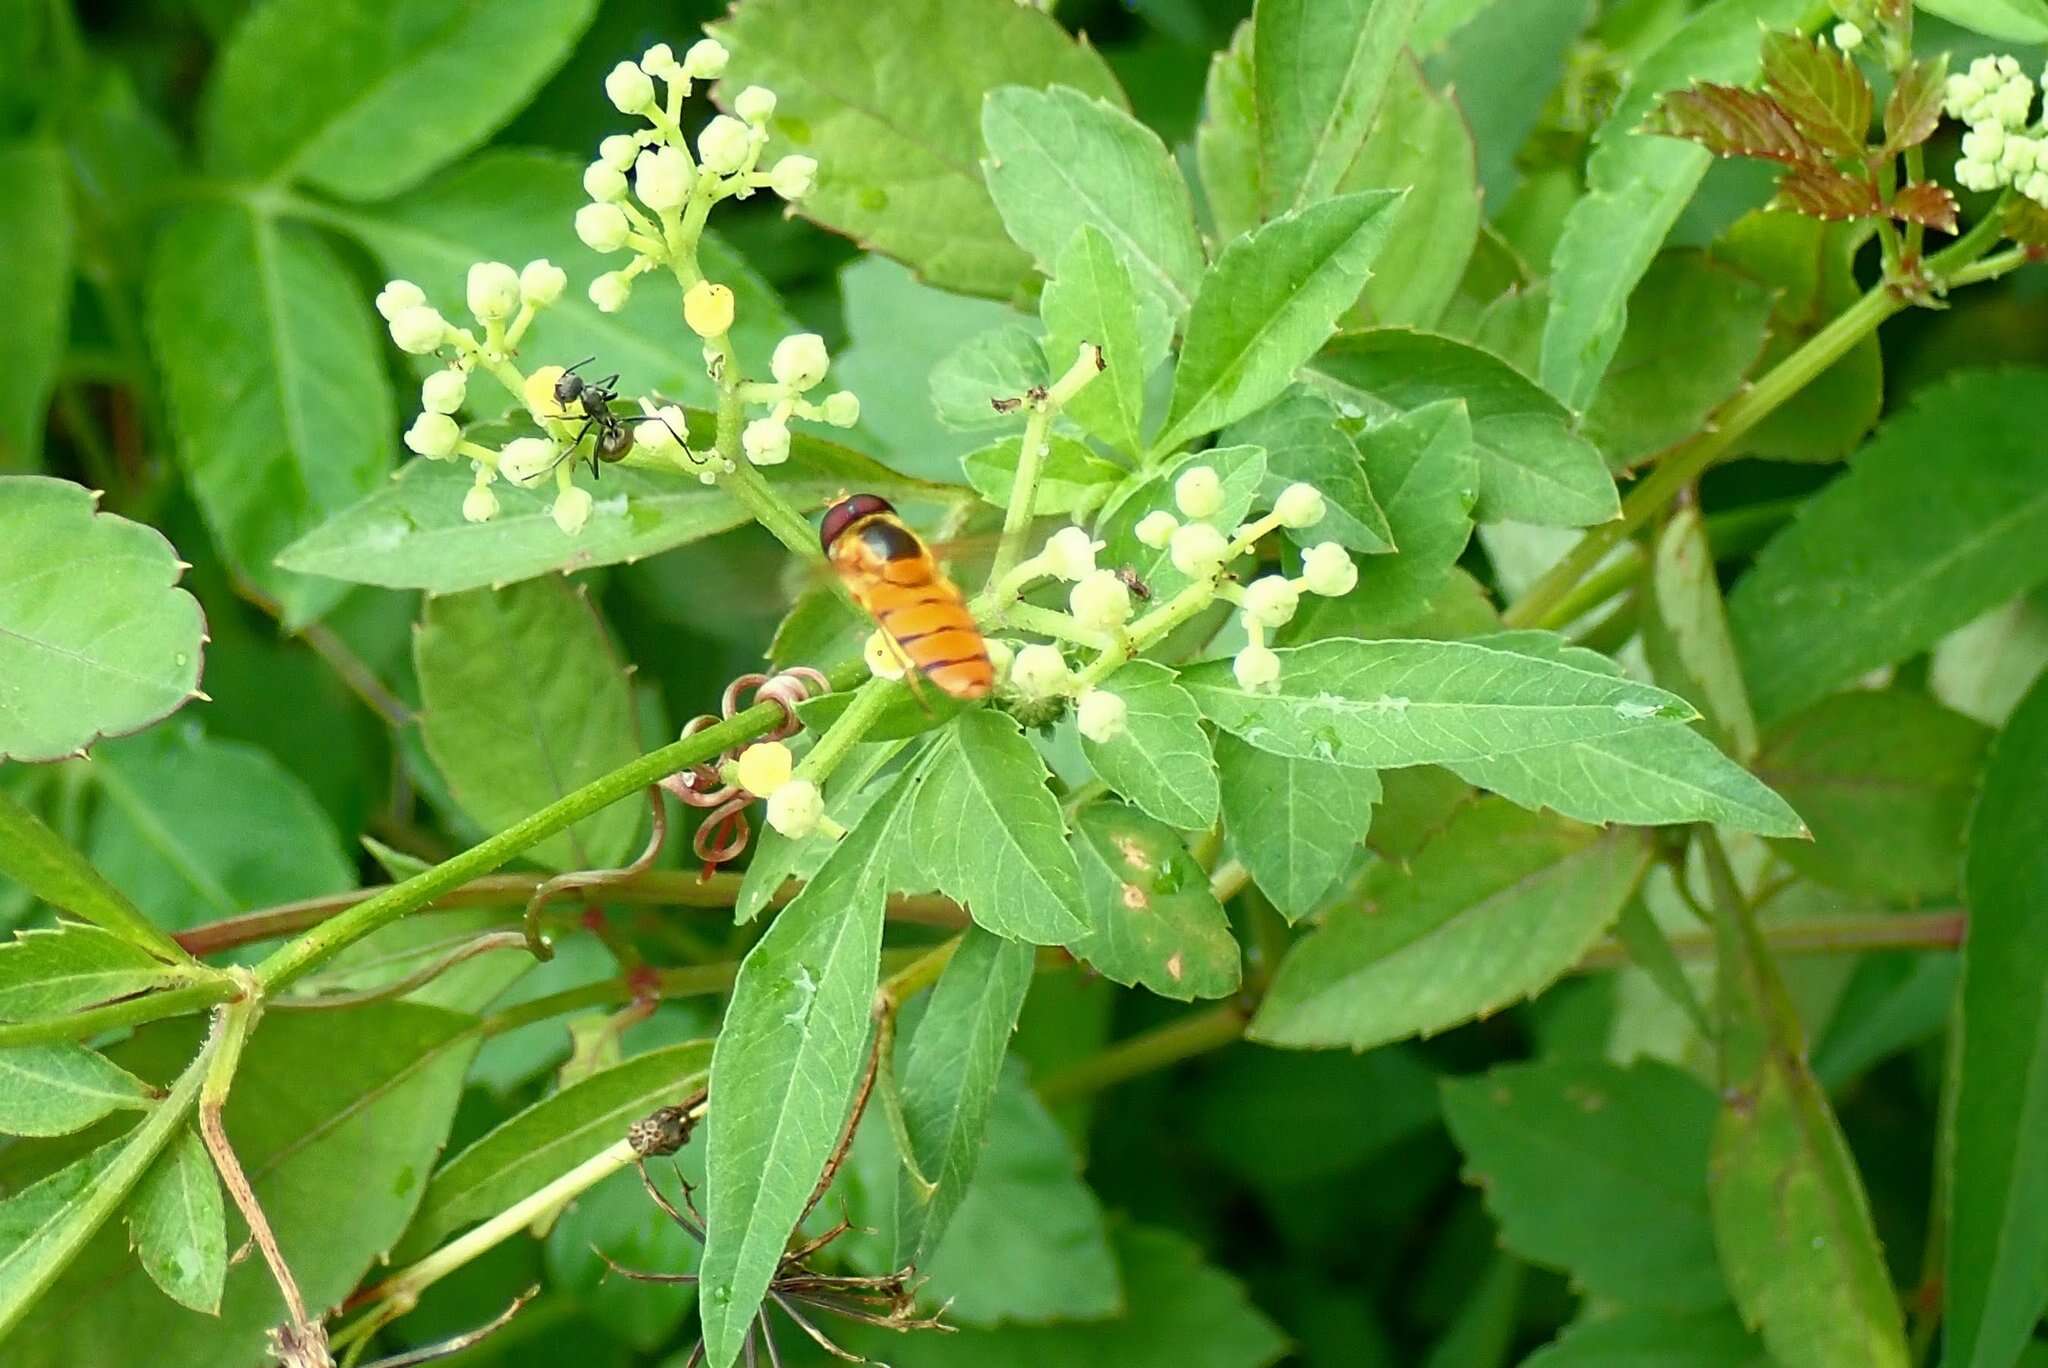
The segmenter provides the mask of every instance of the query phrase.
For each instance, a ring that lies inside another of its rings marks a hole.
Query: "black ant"
[[[564,453],[563,459],[568,459],[594,427],[597,435],[590,453],[592,477],[599,478],[601,470],[600,462],[616,463],[624,458],[634,445],[633,431],[627,422],[612,411],[611,407],[620,397],[616,387],[620,375],[616,372],[600,379],[586,379],[577,373],[580,367],[594,360],[594,356],[585,358],[566,369],[555,381],[553,394],[563,419],[575,417],[568,411],[571,404],[580,404],[584,422]],[[687,453],[688,444],[666,419],[655,415]]]

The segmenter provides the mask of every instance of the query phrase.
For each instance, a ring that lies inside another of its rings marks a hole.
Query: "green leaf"
[[[1216,821],[1219,797],[1215,762],[1194,701],[1177,683],[1175,673],[1163,665],[1144,660],[1129,662],[1099,686],[1122,699],[1126,706],[1126,726],[1111,742],[1097,742],[1084,737],[1081,746],[1098,776],[1134,805],[1162,823],[1184,830],[1206,829]]]
[[[207,203],[186,210],[159,236],[150,264],[147,313],[151,343],[163,376],[179,460],[216,544],[238,579],[280,603],[288,626],[315,620],[341,599],[341,585],[280,572],[273,560],[290,542],[374,490],[391,465],[399,438],[388,377],[370,323],[369,303],[334,250],[312,231],[233,204]]]
[[[1798,0],[1714,0],[1638,64],[1623,95],[1598,131],[1587,167],[1588,194],[1572,208],[1552,258],[1551,301],[1543,338],[1540,377],[1544,388],[1575,410],[1591,402],[1623,336],[1628,300],[1713,160],[1705,149],[1638,130],[1659,95],[1700,79],[1745,84],[1760,69],[1760,28],[1791,28],[1811,7]]]
[[[1226,732],[1215,737],[1215,756],[1221,779],[1222,811],[1234,854],[1243,862],[1260,889],[1291,924],[1314,910],[1358,855],[1382,789],[1377,772],[1332,763],[1278,755],[1256,748]]]
[[[1051,435],[1032,501],[1035,515],[1079,517],[1088,514],[1107,500],[1129,471],[1094,454],[1085,444],[1065,436]],[[998,507],[1008,507],[1022,446],[1022,435],[1015,435],[965,455],[961,462],[965,478],[983,498]]]
[[[944,893],[966,906],[976,923],[1000,936],[1040,945],[1066,944],[1089,929],[1089,914],[1074,856],[1067,845],[1059,805],[1046,785],[1046,767],[1013,719],[999,712],[984,709],[965,712],[952,722],[911,779],[915,802],[906,819],[919,836],[905,854],[918,868],[921,885]]]
[[[1227,536],[1248,518],[1266,479],[1265,451],[1251,445],[1213,447],[1173,459],[1123,486],[1098,520],[1097,529],[1104,546],[1100,559],[1104,565],[1131,568],[1152,592],[1154,602],[1162,602],[1193,582],[1171,560],[1170,549],[1151,547],[1137,538],[1136,525],[1151,511],[1164,510],[1179,515],[1173,487],[1180,473],[1192,466],[1205,465],[1216,471],[1221,480],[1224,502],[1205,520]]]
[[[915,773],[903,775],[838,845],[800,895],[783,909],[743,961],[713,1054],[710,1089],[721,1101],[708,1113],[706,1143],[708,1240],[701,1267],[701,1309],[708,1364],[726,1368],[734,1361],[785,1248],[842,1129],[868,1037],[891,866],[902,859],[915,789]]]
[[[1111,102],[1062,85],[1043,91],[1007,85],[990,93],[981,110],[981,129],[989,154],[983,165],[990,195],[1011,237],[1050,275],[1075,233],[1089,225],[1101,231],[1128,270],[1138,295],[1178,318],[1188,314],[1206,265],[1187,188],[1168,149],[1156,134]],[[1053,357],[1061,369],[1069,358]]]
[[[1153,443],[1153,451],[1164,454],[1255,411],[1277,396],[1327,339],[1337,317],[1357,299],[1390,228],[1403,191],[1364,191],[1329,200],[1282,216],[1227,245],[1204,277],[1189,319],[1164,429]]]
[[[9,381],[0,391],[0,471],[32,469],[39,465],[48,403],[65,344],[71,290],[74,226],[67,166],[61,149],[50,142],[27,141],[0,146],[0,239],[9,245],[0,259],[0,295],[9,301],[9,325],[0,335],[0,371]]]
[[[2040,800],[2041,776],[2048,771],[2048,685],[2037,684],[2017,709],[1994,748],[1970,830],[1966,885],[1971,927],[1964,951],[1949,1111],[1942,1140],[1948,1230],[1945,1365],[1976,1368],[2013,1361],[2048,1305],[2048,1203],[2041,1189],[2048,1172],[2048,1008],[2039,989],[2048,978],[2048,923],[2040,915],[2040,891],[2048,882],[2048,830]]]
[[[1254,81],[1264,217],[1271,218],[1329,199],[1361,153],[1422,0],[1263,0],[1254,9]]]
[[[1186,1001],[1230,996],[1241,982],[1241,955],[1226,913],[1212,893],[1206,876],[1175,831],[1122,804],[1100,801],[1081,810],[1073,840],[1095,925],[1091,931],[1068,945],[1074,954],[1115,983],[1144,987],[1161,996]]]
[[[959,431],[1015,425],[1015,415],[996,409],[991,400],[1019,398],[1033,387],[1048,384],[1047,359],[1033,333],[1020,324],[1010,324],[973,336],[934,366],[929,377],[931,400],[940,422]]]
[[[1510,205],[1523,173],[1517,158],[1549,116],[1550,101],[1575,78],[1568,73],[1574,46],[1592,18],[1593,4],[1583,0],[1434,0],[1418,21],[1417,30],[1434,29],[1442,46],[1418,41],[1414,51],[1428,55],[1428,72],[1437,85],[1454,90],[1460,117],[1470,125],[1472,142],[1476,145],[1478,182],[1488,207]],[[1444,18],[1447,8],[1467,11],[1462,22],[1455,13]],[[1626,60],[1626,53],[1609,48],[1617,59]]]
[[[1759,719],[1768,725],[1864,674],[1929,646],[1943,634],[2048,577],[2048,450],[2037,439],[2035,418],[2048,398],[2048,370],[1968,371],[1925,389],[1858,454],[1849,473],[1806,501],[1797,520],[1770,541],[1729,599],[1730,623]]]
[[[1943,638],[1931,652],[1928,685],[1931,692],[1949,707],[1990,725],[2002,725],[2035,679],[2048,669],[2048,593],[2037,590],[2033,595],[2013,600]]]
[[[1956,897],[1962,874],[1966,829],[1991,735],[1987,729],[1917,693],[1893,689],[1850,692],[1823,700],[1774,728],[1756,762],[1759,773],[1798,807],[1812,828],[1813,840],[1779,843],[1777,853],[1791,866],[1814,881],[1844,891],[1906,903]]]
[[[205,737],[192,729],[161,730],[103,747],[91,770],[100,796],[87,847],[97,868],[164,927],[182,929],[261,906],[342,891],[356,886],[355,865],[309,789],[270,755],[244,743]]]
[[[1280,650],[1281,678],[1271,691],[1247,692],[1236,684],[1228,661],[1212,661],[1186,669],[1180,678],[1210,721],[1271,753],[1366,768],[1479,761],[1541,746],[1604,737],[1692,715],[1689,706],[1666,692],[1565,663],[1470,642],[1327,640]]]
[[[595,0],[499,0],[480,6],[454,0],[266,0],[239,24],[219,59],[205,108],[204,137],[209,168],[229,176],[279,183],[303,180],[346,199],[378,199],[402,191],[483,142],[516,113],[568,55],[598,9]]]
[[[1166,357],[1173,320],[1160,300],[1139,294],[1111,239],[1093,223],[1083,223],[1062,250],[1039,304],[1046,332],[1044,352],[1056,369],[1067,364],[1085,342],[1101,347],[1105,371],[1070,400],[1062,414],[1093,435],[1135,458],[1143,452],[1143,418],[1146,383]]]
[[[982,1159],[983,1145],[1009,1039],[1031,983],[1035,953],[1029,947],[971,926],[946,966],[906,1048],[899,1072],[903,1116],[916,1167],[933,1186],[921,1190],[904,1169],[898,1182],[896,1267],[909,1262],[925,1268],[966,1194]]]
[[[144,1176],[125,1214],[137,1256],[152,1281],[169,1297],[192,1310],[210,1315],[218,1313],[227,1269],[225,1212],[214,1165],[197,1133],[187,1128],[167,1147]]]
[[[135,939],[90,926],[62,922],[55,928],[22,930],[0,946],[0,1019],[19,1021],[51,1016],[157,988],[175,986],[189,979],[186,972],[159,958]],[[157,928],[145,922],[111,885],[103,885],[104,895],[120,905],[152,946],[164,944],[166,953],[184,957],[184,952]],[[0,815],[6,812],[8,800],[0,793]],[[10,854],[20,850],[20,845],[4,845]],[[78,869],[90,869],[80,860]]]
[[[191,593],[175,587],[183,568],[172,546],[153,528],[96,511],[97,496],[74,483],[41,477],[0,476],[0,542],[9,548],[9,565],[0,571],[0,677],[9,680],[9,707],[0,721],[0,760],[47,761],[82,752],[99,737],[137,731],[182,706],[197,690],[205,629],[202,611]]]
[[[429,599],[414,647],[422,699],[421,732],[428,751],[466,812],[489,830],[499,831],[639,754],[629,688],[600,617],[583,592],[560,580],[539,580],[498,591],[478,591]],[[643,821],[643,803],[617,804],[530,848],[528,855],[556,868],[599,868],[619,864],[626,857]]]
[[[1303,547],[1332,539],[1355,553],[1376,554],[1395,550],[1394,536],[1368,482],[1365,462],[1357,442],[1342,428],[1336,408],[1323,396],[1304,387],[1293,387],[1271,404],[1229,427],[1222,441],[1261,447],[1267,452],[1266,477],[1260,492],[1262,503],[1270,504],[1289,483],[1308,482],[1325,496],[1326,515],[1311,527],[1286,529],[1286,537]]]
[[[1704,728],[1739,759],[1754,757],[1758,743],[1757,729],[1730,636],[1712,553],[1696,505],[1676,511],[1656,539],[1650,573],[1643,637],[1653,676],[1700,708]]]
[[[1202,190],[1219,240],[1230,241],[1250,231],[1261,221],[1262,179],[1254,69],[1254,24],[1249,18],[1236,25],[1229,44],[1213,53],[1206,78],[1201,121],[1195,132],[1195,154]]]
[[[153,1096],[145,1084],[100,1055],[70,1042],[14,1047],[0,1050],[0,1134],[39,1137],[65,1135],[83,1128],[116,1110],[147,1108]]]
[[[1568,1328],[1561,1337],[1524,1361],[1524,1368],[1630,1368],[1652,1363],[1661,1368],[1775,1368],[1775,1363],[1728,1308],[1678,1314],[1632,1306],[1603,1319],[1581,1319]]]
[[[396,1257],[406,1263],[431,1251],[448,1236],[530,1195],[624,1135],[629,1125],[662,1106],[680,1102],[703,1085],[712,1053],[709,1041],[690,1041],[645,1052],[576,1082],[514,1114],[468,1146],[434,1173]]]
[[[804,215],[911,265],[925,281],[944,289],[1005,299],[1018,293],[1030,276],[1030,259],[1007,236],[979,167],[984,98],[999,87],[1060,85],[1119,103],[1122,95],[1107,65],[1091,47],[1072,40],[1048,14],[1004,0],[910,0],[881,9],[822,0],[770,0],[740,7],[710,31],[733,51],[722,92],[757,82],[776,91],[780,100],[773,129],[789,147],[819,159],[820,183],[800,206]],[[1046,246],[1046,262],[1066,243],[1064,234]]]
[[[1655,259],[1629,299],[1627,326],[1614,357],[1584,416],[1583,430],[1615,468],[1627,468],[1700,431],[1712,410],[1734,393],[1765,349],[1775,297],[1763,284],[1698,252],[1665,252]],[[1682,356],[1669,347],[1671,337],[1692,334],[1695,339]],[[1713,317],[1714,327],[1700,330],[1698,320]]]
[[[1605,832],[1487,798],[1465,807],[1404,866],[1378,865],[1360,906],[1340,907],[1286,956],[1247,1034],[1278,1046],[1364,1048],[1416,1034],[1431,1035],[1533,995],[1568,971],[1615,920],[1648,866],[1651,850],[1640,834],[1618,829]]]
[[[1627,1069],[1592,1060],[1563,1059],[1497,1067],[1482,1075],[1443,1082],[1445,1119],[1465,1158],[1465,1179],[1483,1190],[1507,1248],[1524,1259],[1564,1271],[1589,1294],[1625,1305],[1684,1311],[1722,1306],[1728,1297],[1716,1259],[1707,1201],[1706,1162],[1717,1107],[1712,1093],[1693,1076],[1662,1063],[1639,1061]]]
[[[165,1107],[155,1127],[137,1127],[146,1134],[114,1139],[0,1202],[0,1277],[0,1333],[9,1333],[112,1211],[168,1136],[175,1117],[164,1123]],[[198,1078],[195,1070],[185,1100],[196,1094]],[[122,1187],[115,1191],[109,1180],[118,1180]]]
[[[738,925],[754,920],[789,878],[809,879],[836,848],[828,841],[793,840],[765,825],[756,837],[733,916]],[[855,747],[824,785],[825,814],[850,830],[889,787],[889,781],[868,782],[904,749],[903,740],[864,743]]]
[[[1351,316],[1358,325],[1433,327],[1455,296],[1477,242],[1482,217],[1473,136],[1456,99],[1430,85],[1412,59],[1403,58],[1394,69],[1379,115],[1358,156],[1337,188],[1341,192],[1372,188],[1408,188],[1374,273]]]
[[[2033,44],[2048,42],[2048,0],[1918,0],[1919,8],[1989,37],[2010,42]]]
[[[1480,467],[1480,493],[1474,515],[1481,521],[1515,520],[1549,526],[1585,526],[1619,516],[1618,494],[1597,449],[1572,430],[1571,415],[1551,397],[1495,355],[1445,336],[1392,328],[1342,335],[1317,355],[1314,368],[1335,383],[1398,413],[1453,398],[1465,401]]]
[[[1286,1200],[1318,1180],[1346,1181],[1372,1159],[1440,1127],[1439,1076],[1416,1047],[1397,1045],[1364,1053],[1232,1050],[1211,1057],[1199,1082],[1199,1118],[1194,1130],[1206,1152],[1263,1193]]]

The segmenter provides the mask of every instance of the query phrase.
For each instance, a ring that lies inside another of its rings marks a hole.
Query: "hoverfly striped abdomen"
[[[970,700],[986,696],[994,686],[994,674],[983,639],[961,594],[940,569],[929,550],[886,501],[869,493],[845,497],[826,511],[820,534],[822,548],[854,597],[890,637],[905,660],[950,696]]]

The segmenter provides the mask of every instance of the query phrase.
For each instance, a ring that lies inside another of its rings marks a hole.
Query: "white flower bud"
[[[779,740],[752,744],[741,752],[736,765],[740,787],[758,796],[769,797],[791,780],[793,768],[792,752]]]
[[[788,201],[800,200],[809,194],[815,185],[818,165],[815,159],[798,153],[781,157],[770,170],[770,186],[777,195]]]
[[[1293,619],[1298,607],[1299,593],[1291,581],[1280,575],[1268,575],[1252,582],[1245,591],[1242,607],[1246,618],[1268,630],[1280,628]]]
[[[790,448],[790,431],[783,422],[772,417],[765,417],[748,423],[742,433],[742,447],[749,461],[756,466],[778,465],[788,460]]]
[[[646,50],[639,62],[640,67],[651,76],[669,79],[683,74],[670,46],[665,43],[658,43]]]
[[[683,311],[686,323],[699,336],[707,339],[723,335],[732,327],[735,314],[734,294],[729,287],[700,279],[686,291],[683,300]]]
[[[1045,644],[1031,644],[1019,651],[1011,667],[1010,680],[1013,687],[1028,697],[1037,698],[1055,695],[1062,691],[1071,677],[1066,661],[1058,648]]]
[[[521,297],[527,303],[540,308],[554,303],[566,289],[567,273],[544,258],[531,261],[520,271],[519,284]]]
[[[1293,529],[1307,528],[1321,521],[1327,513],[1326,503],[1321,493],[1311,485],[1297,482],[1287,486],[1276,500],[1273,511],[1283,526]]]
[[[1090,573],[1077,582],[1071,592],[1069,602],[1071,614],[1082,626],[1101,631],[1110,631],[1120,627],[1130,619],[1133,602],[1128,588],[1114,571],[1099,569]]]
[[[1277,682],[1280,672],[1280,661],[1275,652],[1261,644],[1247,644],[1236,656],[1233,662],[1233,673],[1241,689],[1254,692],[1264,690]]]
[[[1169,543],[1174,533],[1180,525],[1178,519],[1171,513],[1164,510],[1156,510],[1141,517],[1134,530],[1134,535],[1141,543],[1154,549],[1164,549]]]
[[[1183,574],[1195,579],[1205,579],[1213,576],[1222,568],[1228,553],[1228,542],[1223,533],[1207,523],[1194,522],[1183,525],[1172,534],[1169,543],[1169,552],[1173,565]]]
[[[438,311],[430,306],[416,305],[399,310],[390,320],[389,330],[395,344],[408,353],[425,355],[436,351],[444,342],[448,328],[446,321]]]
[[[906,667],[900,650],[883,631],[877,630],[868,636],[863,649],[863,658],[871,674],[880,678],[892,680],[900,679],[906,674]]]
[[[419,414],[404,435],[405,445],[417,454],[430,459],[442,459],[453,455],[461,438],[460,426],[445,413],[429,411]]]
[[[635,163],[634,188],[640,200],[650,208],[659,211],[673,210],[681,206],[688,197],[691,186],[690,171],[680,151],[671,145],[642,152]]]
[[[1015,652],[1007,642],[995,639],[989,639],[984,642],[986,652],[996,679],[1000,683],[1007,683],[1015,660]]]
[[[766,123],[772,116],[778,99],[773,91],[758,85],[750,85],[741,90],[735,98],[733,108],[738,117],[750,124],[758,125]]]
[[[741,170],[753,151],[753,133],[744,122],[730,116],[720,115],[710,120],[699,134],[697,146],[701,165],[717,174],[726,175]]]
[[[1068,526],[1054,533],[1046,542],[1037,559],[1047,572],[1062,580],[1077,581],[1096,570],[1096,554],[1105,544],[1091,539],[1085,530],[1077,526]]]
[[[571,536],[578,534],[588,522],[593,506],[593,499],[589,492],[580,487],[572,485],[560,491],[551,510],[553,520],[562,532]]]
[[[640,145],[636,138],[627,134],[615,134],[603,138],[599,145],[599,160],[606,165],[622,173],[630,169],[637,157]]]
[[[483,320],[499,320],[510,316],[517,309],[519,302],[519,277],[511,266],[497,262],[480,262],[472,265],[467,276],[467,303],[472,314]]]
[[[705,38],[693,44],[686,52],[683,62],[683,69],[687,76],[699,79],[715,79],[722,75],[729,59],[728,50],[716,40]]]
[[[435,372],[423,381],[421,389],[422,408],[438,414],[452,414],[460,409],[466,396],[467,375],[463,370],[451,368]]]
[[[486,485],[478,484],[472,486],[465,495],[462,507],[462,514],[465,520],[471,523],[485,523],[495,517],[499,511],[499,502],[493,492]]]
[[[861,411],[858,397],[851,391],[841,390],[828,395],[822,403],[823,421],[833,426],[844,428],[853,426],[858,423]]]
[[[1839,50],[1845,53],[1852,53],[1862,46],[1865,36],[1863,30],[1852,22],[1844,21],[1836,25],[1832,32],[1832,41]]]
[[[1323,542],[1304,552],[1302,586],[1312,593],[1333,597],[1349,593],[1358,583],[1358,571],[1356,565],[1344,547],[1335,542]]]
[[[658,409],[634,429],[635,444],[655,454],[666,454],[681,449],[682,441],[687,432],[685,415],[679,406],[671,405]]]
[[[552,469],[561,455],[553,442],[539,437],[518,438],[507,444],[500,454],[497,470],[500,475],[515,485],[523,487],[531,486]]]
[[[1223,490],[1220,479],[1212,466],[1198,465],[1187,469],[1177,478],[1174,488],[1175,501],[1182,514],[1193,519],[1207,518],[1218,512],[1223,504]]]
[[[620,61],[605,78],[604,86],[608,99],[621,112],[629,115],[642,113],[655,105],[656,97],[652,79],[636,63]]]
[[[394,321],[400,312],[426,304],[426,298],[423,291],[415,283],[402,279],[396,279],[387,283],[376,297],[375,304],[378,312],[388,323]]]
[[[806,779],[792,778],[767,797],[766,813],[769,826],[788,839],[802,839],[817,829],[824,811],[822,798],[815,784]]]
[[[619,312],[629,300],[631,287],[630,278],[622,272],[606,272],[595,278],[588,289],[588,296],[599,311],[607,314]]]
[[[1123,698],[1104,689],[1089,687],[1080,694],[1077,701],[1076,718],[1077,727],[1083,737],[1098,744],[1109,743],[1125,732],[1128,706]]]
[[[585,193],[593,202],[610,203],[624,199],[628,189],[628,183],[622,171],[601,160],[590,163],[583,173],[582,184]]]
[[[576,213],[574,223],[576,234],[585,245],[601,253],[616,252],[626,246],[631,224],[618,204],[610,203],[593,203],[582,206]]]
[[[829,367],[829,356],[822,338],[813,332],[786,336],[776,346],[771,358],[771,371],[776,381],[799,393],[809,390],[823,379]]]

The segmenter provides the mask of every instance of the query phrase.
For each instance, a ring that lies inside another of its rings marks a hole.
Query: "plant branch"
[[[1038,480],[1049,443],[1050,425],[1063,406],[1100,373],[1104,364],[1100,348],[1084,343],[1070,368],[1044,392],[1034,391],[1027,401],[1030,407],[996,557],[989,573],[989,584],[1000,584],[1022,559],[1025,536],[1035,515],[1035,499]]]

